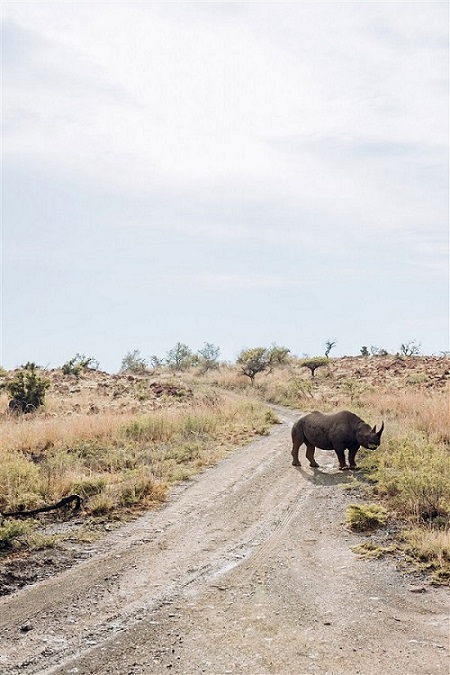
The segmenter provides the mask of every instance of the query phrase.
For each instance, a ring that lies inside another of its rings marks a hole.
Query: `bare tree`
[[[337,340],[327,340],[325,343],[325,349],[326,347],[325,353],[325,357],[328,358],[331,351],[336,345],[337,344]]]
[[[413,340],[405,343],[402,343],[400,347],[400,353],[405,356],[410,356],[419,355],[420,353],[420,349],[421,345],[416,343],[417,342]]]

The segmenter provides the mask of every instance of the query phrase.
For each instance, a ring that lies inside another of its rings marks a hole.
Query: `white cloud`
[[[4,81],[6,118],[22,110],[32,116],[5,137],[4,153],[27,155],[111,185],[143,190],[147,184],[194,183],[212,180],[277,183],[288,168],[265,140],[296,137],[310,142],[332,137],[353,142],[442,142],[447,132],[439,109],[446,92],[439,91],[438,77],[446,77],[430,38],[440,38],[442,31],[433,12],[418,12],[426,17],[425,25],[413,19],[410,11],[388,6],[381,8],[341,4],[267,4],[247,6],[245,12],[232,12],[219,4],[216,10],[192,4],[184,8],[145,3],[70,3],[6,3],[4,14],[12,27],[36,36],[29,69],[17,67]],[[402,40],[409,41],[408,49],[399,49]],[[295,172],[290,178],[301,189]],[[314,162],[309,172],[321,172]]]
[[[141,292],[140,301],[156,304],[161,313],[186,291],[195,307],[195,289],[212,289],[233,297],[233,307],[255,297],[289,295],[289,311],[280,306],[278,322],[294,322],[293,335],[297,335],[295,312],[289,312],[297,297],[308,295],[315,308],[334,291],[340,303],[354,296],[355,307],[365,302],[366,294],[378,301],[387,322],[400,320],[397,306],[384,309],[394,302],[393,283],[402,297],[402,314],[419,312],[424,331],[432,324],[427,293],[441,307],[442,281],[448,268],[448,5],[440,2],[291,2],[283,3],[23,2],[7,1],[3,3],[3,156],[7,245],[13,270],[24,248],[30,262],[39,258],[45,271],[54,256],[74,277],[69,306],[83,306],[88,279],[108,279],[103,292],[135,311],[129,294]],[[10,280],[10,307],[23,307],[24,298]],[[53,306],[45,292],[46,277],[39,268],[43,313]],[[91,246],[90,264],[97,276],[86,275],[86,243]]]

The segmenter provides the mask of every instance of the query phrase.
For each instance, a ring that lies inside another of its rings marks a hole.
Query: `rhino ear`
[[[376,425],[374,425],[374,427],[372,429],[372,433],[376,433]]]

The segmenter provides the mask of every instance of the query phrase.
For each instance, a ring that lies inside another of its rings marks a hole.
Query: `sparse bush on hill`
[[[98,369],[99,365],[98,361],[92,357],[88,357],[83,354],[79,354],[77,353],[74,357],[62,365],[61,369],[64,375],[71,375],[77,378],[81,375],[84,370],[90,369],[94,370]]]
[[[400,347],[400,354],[404,355],[405,356],[412,356],[419,355],[420,353],[420,347],[421,345],[416,343],[416,341],[409,341],[411,342],[402,343]]]
[[[388,352],[386,349],[377,347],[372,345],[370,348],[370,353],[371,351],[372,356],[379,356],[381,357],[388,356]]]
[[[213,370],[219,368],[219,362],[220,348],[211,343],[207,343],[205,342],[202,348],[198,350],[197,355],[197,361],[201,371],[203,374],[209,370]]]
[[[250,378],[253,387],[256,375],[261,372],[267,371],[271,372],[275,366],[285,365],[288,361],[290,350],[284,347],[280,347],[273,343],[270,348],[258,347],[247,349],[243,349],[240,353],[237,359],[237,364],[240,368],[242,374]]]
[[[177,342],[175,346],[167,352],[165,362],[169,368],[180,371],[185,370],[195,364],[196,358],[192,351],[187,345],[180,342]]]
[[[27,366],[17,372],[13,379],[5,384],[5,389],[11,398],[9,402],[9,408],[14,411],[22,413],[28,413],[33,412],[43,404],[45,399],[45,391],[49,388],[50,384],[49,380],[39,375],[35,364],[27,364]]]
[[[134,373],[143,373],[146,371],[148,364],[147,360],[141,356],[139,350],[133,350],[135,351],[129,352],[123,357],[120,370],[123,371],[128,371]]]
[[[240,353],[237,359],[237,363],[241,370],[242,374],[249,378],[253,387],[255,378],[258,373],[266,371],[270,365],[270,359],[268,350],[263,347],[255,347],[257,348],[243,349]]]
[[[329,365],[329,359],[326,357],[313,357],[311,358],[306,358],[301,360],[299,365],[302,367],[305,367],[309,369],[312,377],[315,377],[315,371],[319,368],[324,366]]]
[[[271,368],[278,366],[283,366],[288,364],[289,360],[290,349],[283,346],[279,346],[274,343],[273,342],[268,351],[269,351],[270,364]]]

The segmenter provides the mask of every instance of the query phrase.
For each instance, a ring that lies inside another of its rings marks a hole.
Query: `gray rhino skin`
[[[358,449],[362,446],[368,449],[376,449],[380,444],[384,425],[383,421],[379,432],[376,431],[376,425],[372,428],[356,415],[349,411],[343,411],[333,414],[324,414],[316,411],[302,417],[293,425],[291,434],[293,445],[292,450],[293,466],[301,466],[298,455],[301,444],[306,444],[306,457],[309,461],[311,467],[319,467],[314,457],[316,447],[325,450],[334,450],[338,458],[340,470],[356,469],[355,458]],[[345,452],[348,448],[348,466],[346,463]]]

